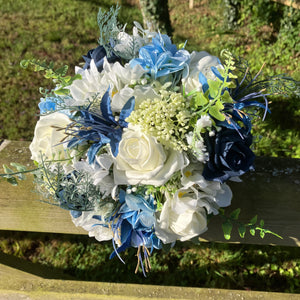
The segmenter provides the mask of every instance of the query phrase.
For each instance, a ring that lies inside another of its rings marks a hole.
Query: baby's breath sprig
[[[189,123],[191,116],[189,109],[189,104],[182,94],[166,90],[160,90],[159,93],[161,98],[148,99],[142,102],[138,108],[130,114],[126,121],[141,127],[144,132],[156,137],[159,142],[168,148],[171,148],[178,151],[185,151],[189,148],[185,141],[185,136],[189,127]]]

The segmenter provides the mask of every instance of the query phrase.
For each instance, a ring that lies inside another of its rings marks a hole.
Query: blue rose
[[[251,169],[253,169],[253,164],[255,156],[249,147],[252,143],[252,135],[243,128],[239,129],[238,131],[234,129],[222,128],[221,131],[217,132],[215,136],[211,137],[206,135],[205,140],[209,154],[209,161],[204,165],[203,175],[206,180],[224,182],[232,177],[239,176]]]
[[[103,69],[104,59],[106,56],[109,63],[113,63],[118,61],[120,62],[121,61],[120,58],[113,53],[112,54],[111,56],[107,57],[107,54],[105,49],[103,46],[99,45],[97,48],[89,50],[86,56],[85,54],[83,57],[84,61],[85,59],[85,64],[83,68],[84,69],[89,69],[91,60],[93,59],[99,72],[101,72]]]

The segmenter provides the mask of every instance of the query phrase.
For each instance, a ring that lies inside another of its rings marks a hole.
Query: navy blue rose
[[[242,128],[238,131],[234,129],[222,128],[222,131],[217,132],[215,136],[211,137],[206,135],[205,140],[209,154],[209,161],[204,165],[203,175],[206,180],[224,182],[232,177],[239,176],[251,169],[253,169],[253,164],[255,156],[249,147],[252,143],[252,135]]]
[[[84,55],[83,58],[85,62],[83,69],[89,69],[91,60],[93,59],[99,72],[100,72],[103,70],[104,58],[106,56],[109,63],[113,63],[119,61],[120,63],[121,59],[113,53],[108,57],[105,49],[103,46],[99,45],[97,48],[89,50],[87,54],[88,55]]]

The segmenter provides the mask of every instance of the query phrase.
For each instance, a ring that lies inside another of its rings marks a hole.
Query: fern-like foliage
[[[98,41],[100,45],[102,45],[105,49],[109,57],[110,53],[111,55],[112,48],[111,44],[114,43],[114,39],[116,39],[122,27],[118,22],[117,18],[120,8],[120,6],[116,5],[116,7],[111,7],[109,11],[107,12],[103,11],[100,7],[97,17],[97,21],[100,31],[100,36]]]
[[[30,66],[32,66],[34,71],[37,72],[44,72],[44,77],[48,79],[52,79],[56,84],[58,88],[54,90],[54,93],[58,95],[65,95],[69,94],[69,89],[66,88],[76,79],[81,79],[81,75],[79,74],[74,75],[76,76],[66,76],[68,70],[68,66],[66,65],[57,69],[54,69],[54,64],[53,62],[47,63],[46,61],[42,61],[37,59],[27,59],[20,62],[20,66],[25,69],[29,67]]]

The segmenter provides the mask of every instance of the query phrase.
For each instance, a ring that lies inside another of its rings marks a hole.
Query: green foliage
[[[300,76],[299,63],[299,53],[300,41],[299,30],[300,10],[268,0],[259,0],[254,2],[249,0],[239,1],[239,11],[236,29],[225,30],[227,19],[223,17],[226,2],[222,0],[216,0],[196,5],[193,10],[189,10],[186,2],[182,1],[169,0],[169,5],[171,12],[171,19],[174,30],[173,40],[179,44],[187,40],[186,49],[190,51],[200,51],[205,50],[217,56],[224,47],[233,53],[235,57],[242,57],[246,59],[253,72],[252,79],[265,63],[261,78],[267,79],[276,75],[269,83],[268,90],[275,92],[274,88],[278,88],[277,92],[288,91],[288,97],[278,97],[267,98],[272,102],[269,106],[271,113],[264,122],[259,121],[260,125],[255,125],[254,134],[261,134],[261,141],[253,146],[256,155],[260,155],[284,157],[299,157],[300,141],[297,131],[299,127],[300,102],[295,89],[295,85],[299,85]],[[238,76],[243,79],[247,65]],[[297,82],[290,81],[287,77],[293,77]],[[282,86],[280,87],[276,78],[280,79]],[[290,87],[294,91],[289,93]],[[287,75],[276,76],[279,74]]]
[[[224,69],[220,69],[218,70],[224,79],[222,80],[219,79],[215,80],[207,79],[208,84],[209,88],[206,93],[198,92],[192,92],[185,96],[192,96],[191,103],[191,108],[195,111],[194,115],[196,116],[192,119],[192,123],[202,115],[206,115],[209,114],[216,119],[220,121],[225,121],[225,115],[222,111],[224,107],[223,103],[228,103],[233,102],[228,92],[224,92],[225,88],[229,88],[234,86],[234,82],[231,80],[237,77],[232,73],[235,69],[235,62],[234,58],[230,52],[226,50],[222,50],[221,55],[225,58],[224,63]]]
[[[38,105],[41,96],[37,88],[41,86],[50,91],[53,87],[52,80],[46,79],[39,73],[34,75],[31,70],[20,68],[20,61],[34,57],[42,61],[46,58],[48,62],[53,61],[56,67],[60,66],[69,65],[68,75],[74,76],[74,65],[81,66],[85,63],[82,58],[89,50],[97,47],[98,32],[97,19],[97,13],[100,6],[103,10],[107,10],[118,1],[111,0],[91,1],[80,1],[52,0],[50,6],[48,1],[10,0],[0,0],[1,13],[0,24],[0,47],[1,54],[0,67],[1,73],[6,75],[1,76],[0,83],[1,94],[0,135],[1,139],[20,140],[31,140],[38,117],[39,112]],[[133,26],[132,19],[142,23],[142,17],[138,7],[122,3],[118,20],[123,24],[128,23],[127,30],[131,30]]]
[[[209,288],[238,289],[299,293],[300,289],[299,277],[300,273],[300,247],[261,246],[213,243],[202,243],[196,246],[191,243],[179,243],[168,252],[160,251],[154,251],[150,258],[152,268],[145,279],[141,273],[134,276],[127,276],[134,273],[136,262],[136,250],[132,249],[124,252],[122,256],[126,264],[122,264],[116,257],[110,261],[109,257],[112,251],[112,245],[110,241],[100,243],[87,236],[15,232],[2,231],[0,237],[0,250],[5,254],[15,256],[22,260],[53,269],[57,271],[61,270],[66,274],[71,275],[76,280],[101,281],[132,283]]]
[[[15,186],[19,185],[18,184],[18,180],[26,180],[26,178],[25,174],[28,173],[33,173],[39,169],[27,170],[27,167],[18,163],[11,162],[10,165],[13,168],[8,167],[7,165],[3,165],[4,174],[0,174],[0,179],[1,177],[3,178],[9,183]]]
[[[238,220],[241,209],[239,208],[231,212],[229,216],[225,216],[225,212],[224,208],[219,210],[221,216],[223,220],[222,227],[225,239],[230,240],[233,227],[236,226],[238,227],[238,232],[241,238],[244,238],[246,232],[248,228],[250,233],[253,236],[255,236],[256,232],[259,232],[260,238],[264,238],[265,234],[271,234],[277,237],[282,239],[282,237],[275,233],[267,229],[263,228],[264,226],[264,221],[260,220],[259,224],[257,224],[257,216],[254,216],[250,221],[246,223],[242,223]]]
[[[47,79],[51,79],[57,84],[58,88],[58,89],[54,90],[54,93],[58,95],[65,95],[69,94],[69,90],[66,87],[72,84],[73,81],[77,79],[81,79],[81,75],[77,74],[72,77],[70,76],[66,76],[68,70],[68,66],[66,65],[55,70],[54,69],[54,63],[50,61],[49,65],[44,61],[42,61],[34,59],[26,59],[28,60],[23,60],[20,62],[20,66],[25,69],[29,66],[33,66],[34,71],[37,72],[43,71],[45,72],[44,77]]]
[[[117,4],[114,8],[113,5],[108,12],[102,11],[102,9],[100,8],[97,16],[97,20],[100,31],[99,44],[104,46],[108,54],[111,52],[110,43],[110,39],[113,38],[117,38],[117,36],[121,30],[122,25],[119,25],[118,20],[118,16],[120,8]]]

